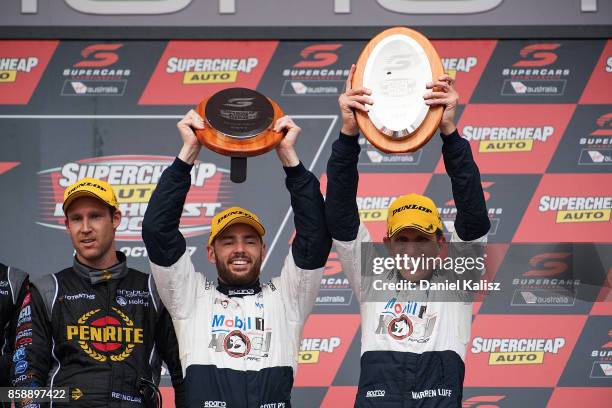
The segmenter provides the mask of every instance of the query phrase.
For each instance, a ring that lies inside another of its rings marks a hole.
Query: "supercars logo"
[[[340,337],[333,336],[335,337],[323,338],[306,338],[302,339],[300,349],[298,355],[298,363],[303,364],[315,364],[319,362],[321,352],[322,353],[331,353],[342,344]]]
[[[524,47],[519,53],[522,59],[513,64],[514,67],[543,67],[554,63],[557,59],[557,54],[553,51],[559,48],[561,44],[553,43],[547,43],[545,44],[535,44]]]
[[[333,52],[339,49],[343,44],[317,44],[305,47],[300,53],[303,60],[298,62],[293,66],[296,68],[320,68],[329,66],[335,63],[338,59],[337,53]]]
[[[141,237],[141,225],[150,198],[163,172],[171,163],[173,158],[165,156],[107,156],[80,160],[39,172],[41,183],[45,192],[41,205],[41,215],[38,224],[51,228],[64,230],[64,215],[62,210],[63,192],[66,187],[84,177],[92,177],[108,181],[113,187],[117,196],[122,216],[121,223],[116,232],[116,239],[122,241],[139,241]],[[209,232],[212,216],[224,206],[220,199],[229,189],[228,171],[217,167],[211,163],[196,162],[191,174],[191,189],[187,196],[182,215],[180,227],[182,233],[188,238]]]
[[[484,408],[497,408],[500,406],[496,404],[501,401],[507,397],[503,395],[485,395],[483,396],[478,396],[470,397],[462,402],[462,408],[470,408],[474,407],[475,408],[479,407]]]
[[[532,151],[535,142],[545,143],[554,133],[556,129],[552,126],[526,127],[484,127],[467,125],[463,127],[463,135],[467,140],[479,142],[479,153],[520,152]]]
[[[81,51],[81,56],[85,59],[74,64],[74,67],[80,68],[83,67],[105,67],[114,64],[119,60],[119,55],[112,51],[115,51],[123,46],[123,44],[94,44],[96,45],[91,45],[85,48]]]
[[[551,212],[556,212],[555,223],[564,223],[609,222],[612,210],[612,196],[555,196],[545,195],[540,197],[538,211],[542,213]]]
[[[488,365],[512,365],[543,364],[545,356],[549,354],[558,354],[561,349],[565,346],[565,338],[561,337],[549,338],[489,338],[475,337],[472,341],[471,353],[476,354],[482,353],[489,354]]]
[[[132,353],[137,344],[143,344],[143,329],[134,327],[134,322],[124,313],[120,310],[113,307],[114,315],[105,316],[100,313],[102,309],[97,309],[91,310],[83,314],[78,320],[76,325],[66,325],[66,337],[68,341],[76,341],[85,353],[93,359],[99,362],[105,362],[109,359],[116,362],[122,361],[128,358]]]
[[[320,292],[317,296],[316,301],[316,305],[350,305],[353,296],[353,293],[348,280],[345,275],[342,274],[342,268],[341,263],[336,252],[330,252],[321,280],[321,287]]]

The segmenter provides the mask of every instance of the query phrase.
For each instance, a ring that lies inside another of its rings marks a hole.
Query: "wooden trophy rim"
[[[386,153],[404,153],[416,151],[423,146],[432,138],[439,126],[443,111],[443,106],[436,106],[429,109],[424,120],[418,128],[406,138],[401,140],[394,140],[385,135],[374,126],[366,112],[356,110],[356,119],[359,127],[367,139],[378,149]],[[432,44],[424,35],[412,29],[405,27],[394,27],[383,31],[370,40],[359,56],[352,82],[352,88],[362,87],[366,63],[376,45],[389,36],[397,34],[407,35],[416,41],[424,49],[432,70],[432,78],[435,80],[445,72],[439,56]]]
[[[275,148],[280,142],[284,136],[284,132],[275,132],[272,127],[276,121],[284,115],[283,111],[275,101],[268,97],[266,97],[273,107],[274,116],[270,127],[255,136],[243,139],[238,139],[232,138],[212,128],[205,115],[206,105],[210,97],[201,101],[197,106],[196,111],[205,121],[205,129],[201,130],[196,130],[196,136],[201,143],[211,150],[222,155],[233,157],[250,157],[263,154]]]

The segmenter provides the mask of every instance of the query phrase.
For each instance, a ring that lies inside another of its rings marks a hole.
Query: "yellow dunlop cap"
[[[398,197],[392,202],[388,210],[387,219],[387,236],[390,237],[399,231],[406,228],[413,228],[428,234],[434,234],[438,229],[442,231],[443,227],[438,210],[434,202],[430,198],[416,194],[411,194]]]
[[[85,196],[90,196],[98,199],[119,211],[118,201],[110,183],[93,178],[86,177],[79,180],[65,189],[64,194],[63,210],[66,214],[66,210],[75,199]]]
[[[214,216],[212,220],[210,234],[208,244],[211,245],[215,238],[230,225],[242,223],[242,224],[246,224],[254,228],[262,238],[265,234],[265,230],[263,226],[256,215],[245,209],[238,207],[230,207]]]

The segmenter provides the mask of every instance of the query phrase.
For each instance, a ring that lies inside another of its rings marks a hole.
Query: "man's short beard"
[[[253,283],[258,279],[260,275],[260,271],[262,263],[262,256],[260,255],[254,262],[250,270],[245,274],[236,275],[230,271],[228,267],[220,261],[217,257],[216,261],[216,265],[219,277],[221,281],[227,285],[234,286],[247,286]]]

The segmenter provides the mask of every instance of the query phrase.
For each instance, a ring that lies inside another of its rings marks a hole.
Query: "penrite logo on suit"
[[[612,186],[609,181],[610,177],[606,174],[545,174],[535,192],[513,240],[515,242],[611,242],[612,238],[609,232],[612,212]]]
[[[299,365],[295,382],[295,386],[306,386],[311,387],[331,385],[357,332],[360,319],[358,314],[313,314],[308,318],[303,331],[298,360]]]
[[[574,349],[571,357],[559,382],[559,386],[569,387],[576,386],[607,387],[612,387],[612,316],[590,316]]]
[[[43,192],[40,207],[41,214],[38,224],[55,229],[64,230],[64,215],[62,210],[63,192],[66,187],[82,177],[94,177],[108,181],[113,187],[117,196],[122,214],[122,221],[116,232],[116,239],[120,241],[141,241],[141,225],[149,199],[157,184],[162,173],[172,162],[173,158],[165,156],[108,156],[81,160],[63,164],[58,167],[39,172],[42,192]],[[212,216],[226,206],[225,199],[229,184],[229,172],[211,163],[197,162],[192,171],[191,183],[192,187],[187,196],[181,220],[180,228],[184,236],[190,237],[206,234],[209,230]]]
[[[460,104],[467,104],[481,76],[496,45],[497,41],[493,40],[448,40],[442,41],[431,41],[441,57],[445,72],[456,80],[455,86],[460,96]]]
[[[230,87],[241,87],[256,89],[278,43],[277,41],[170,41],[167,46],[139,102],[142,105],[194,105],[218,91]]]
[[[59,42],[60,41],[0,41],[0,105],[27,105],[41,78]]]
[[[587,316],[570,315],[566,316],[549,315],[543,320],[541,316],[525,315],[484,315],[478,314],[472,326],[472,339],[468,345],[468,353],[466,357],[466,370],[465,387],[554,387],[556,384],[585,321]]]

